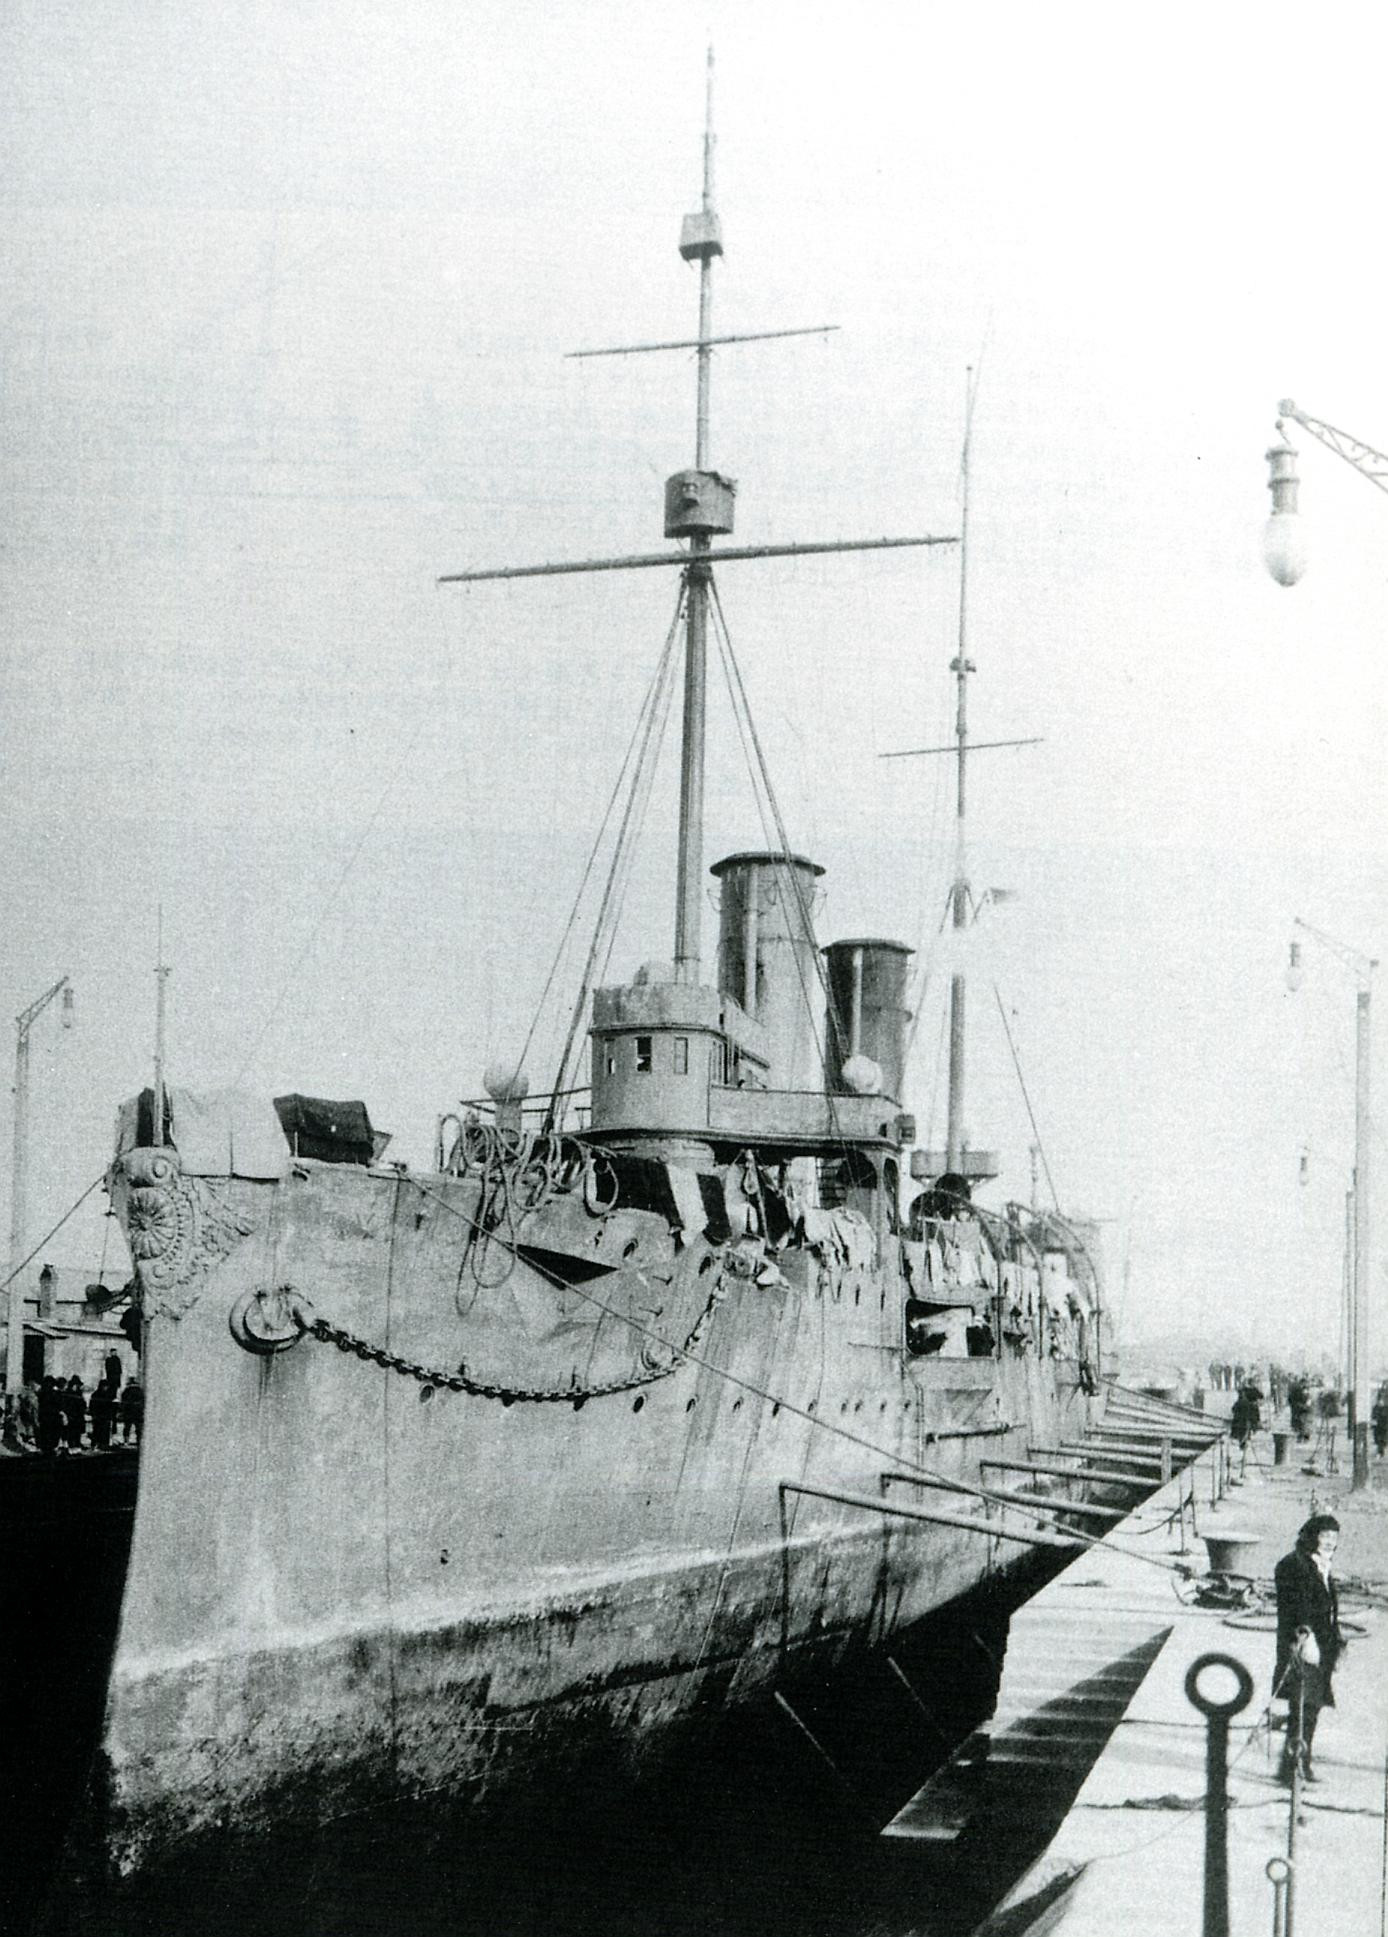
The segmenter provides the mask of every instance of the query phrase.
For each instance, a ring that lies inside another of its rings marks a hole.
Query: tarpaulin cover
[[[282,1178],[289,1170],[289,1148],[268,1098],[234,1090],[198,1092],[171,1086],[165,1093],[164,1134],[158,1141],[176,1149],[183,1173],[190,1176],[233,1176],[261,1180]],[[121,1106],[117,1121],[117,1154],[155,1145],[152,1090],[147,1089]]]
[[[369,1164],[373,1158],[375,1137],[364,1101],[334,1101],[292,1093],[275,1098],[275,1108],[286,1137],[295,1155],[327,1162]]]
[[[274,1112],[265,1097],[231,1089],[200,1092],[173,1086],[168,1091],[173,1140],[185,1175],[227,1175],[260,1180],[283,1177],[288,1170],[289,1153]]]

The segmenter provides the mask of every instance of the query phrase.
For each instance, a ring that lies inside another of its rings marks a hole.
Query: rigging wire
[[[104,1291],[104,1274],[106,1267],[111,1223],[116,1213],[109,1206],[103,1218],[103,1235],[98,1270],[97,1285]]]
[[[670,647],[670,639],[668,635],[654,671],[597,830],[562,934],[541,992],[518,1060],[518,1066],[523,1067],[555,981],[566,949],[575,927],[583,897],[592,874],[613,810],[625,784],[651,697]],[[678,599],[674,624],[678,626],[680,605]]]
[[[765,849],[771,852],[777,845],[768,816],[768,810],[760,788],[742,709],[738,706],[734,678],[730,663],[722,626],[715,622],[714,633],[729,699]]]
[[[606,980],[641,842],[663,747],[676,684],[674,674],[676,655],[671,651],[664,680],[657,697],[647,748],[634,783],[630,832],[624,842],[619,859],[614,862],[615,889],[600,973],[602,979]]]
[[[941,1094],[947,1087],[947,1041],[949,1017],[948,1005],[941,1004],[929,1095],[929,1133],[926,1141],[928,1150],[943,1148],[944,1138],[937,1144],[936,1137]]]
[[[813,918],[798,871],[792,866],[793,856],[787,832],[729,632],[716,581],[710,580],[716,624],[721,633],[736,686],[736,703],[742,707],[766,797],[777,830],[779,851],[787,866],[804,932],[814,941]],[[847,1043],[834,1001],[820,950],[814,946],[814,966],[825,1000],[826,1032],[832,1032],[839,1055],[843,1055]],[[825,1044],[821,1041],[798,951],[795,957],[807,1014],[822,1061],[827,1061]],[[832,1121],[836,1113],[832,1095],[829,1100]]]
[[[1023,1073],[1016,1045],[997,982],[992,985],[996,1003],[1031,1126],[1033,1137],[1045,1174],[1055,1210],[1059,1212],[1060,1202]]]
[[[731,674],[729,690],[735,716],[741,713],[754,752],[762,789],[779,838],[775,843],[790,881],[803,934],[809,938],[814,966],[824,1004],[825,1027],[822,1035],[799,948],[792,948],[791,952],[815,1050],[823,1072],[828,1070],[828,1039],[832,1034],[840,1064],[846,1059],[847,1039],[815,933],[813,913],[790,846],[788,833],[774,788],[715,581],[710,579],[716,635],[726,675]],[[839,1105],[835,1093],[826,1087],[825,1096],[830,1133],[846,1158],[851,1147],[841,1127]]]
[[[86,1200],[104,1181],[106,1174],[104,1170],[99,1173],[25,1257],[12,1267],[5,1278],[0,1281],[0,1293],[7,1289],[64,1226]]]
[[[648,755],[657,720],[664,721],[666,690],[671,684],[675,642],[686,602],[683,581],[676,598],[676,608],[634,731],[632,745],[637,749],[635,770],[622,817],[586,963],[572,1012],[553,1088],[554,1099],[548,1120],[552,1129],[561,1127],[567,1099],[564,1095],[570,1059],[604,945],[606,927],[616,891],[618,873],[630,831],[641,774]],[[630,765],[630,747],[623,771]],[[610,956],[610,937],[605,943]]]

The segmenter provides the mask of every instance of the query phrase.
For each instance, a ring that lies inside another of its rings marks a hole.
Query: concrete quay
[[[1197,1658],[1214,1652],[1242,1663],[1254,1682],[1251,1701],[1228,1725],[1227,1838],[1228,1928],[1233,1937],[1285,1931],[1287,1937],[1385,1937],[1388,1927],[1386,1795],[1388,1791],[1388,1461],[1374,1460],[1371,1488],[1354,1494],[1347,1470],[1326,1473],[1304,1446],[1283,1444],[1284,1464],[1275,1465],[1270,1433],[1255,1439],[1241,1481],[1222,1489],[1220,1461],[1239,1457],[1236,1449],[1213,1447],[1057,1576],[1024,1612],[1061,1630],[1112,1630],[1117,1642],[1145,1620],[1169,1632],[1074,1798],[1060,1829],[983,1930],[1056,1931],[1064,1937],[1109,1937],[1117,1929],[1143,1937],[1198,1937],[1204,1927],[1206,1724],[1185,1693],[1186,1674]],[[1319,1782],[1303,1788],[1298,1820],[1291,1824],[1291,1794],[1276,1781],[1284,1706],[1270,1703],[1275,1637],[1271,1572],[1306,1517],[1319,1510],[1335,1513],[1342,1529],[1336,1567],[1349,1646],[1335,1676],[1336,1707],[1323,1712],[1314,1746]],[[1226,1564],[1257,1584],[1260,1605],[1248,1610],[1199,1604],[1212,1587],[1207,1537],[1251,1542],[1225,1551]],[[1290,1835],[1294,1856],[1290,1923],[1274,1926],[1275,1894],[1266,1865],[1288,1854]],[[1185,1547],[1193,1580],[1133,1557],[1133,1549],[1174,1565]],[[1189,1504],[1180,1535],[1174,1517],[1178,1499],[1193,1492],[1197,1537],[1191,1539]],[[1201,1684],[1218,1696],[1212,1672]]]

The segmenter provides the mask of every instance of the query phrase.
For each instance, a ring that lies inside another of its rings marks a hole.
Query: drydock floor
[[[1227,1927],[1234,1937],[1287,1929],[1296,1937],[1382,1937],[1388,1929],[1386,1796],[1388,1792],[1388,1460],[1374,1459],[1370,1489],[1352,1492],[1348,1471],[1325,1471],[1294,1443],[1278,1466],[1269,1433],[1257,1439],[1243,1477],[1224,1487],[1228,1447],[1210,1449],[1054,1578],[1015,1619],[998,1711],[977,1742],[921,1791],[895,1824],[896,1834],[957,1843],[980,1811],[1006,1823],[1008,1770],[1021,1768],[1032,1796],[1048,1763],[1056,1785],[1077,1784],[1071,1803],[1043,1852],[978,1931],[978,1937],[1059,1931],[1062,1936],[1198,1937],[1204,1924],[1206,1723],[1186,1694],[1186,1673],[1205,1654],[1231,1656],[1252,1678],[1252,1698],[1228,1724]],[[1304,1520],[1315,1511],[1334,1511],[1342,1528],[1336,1567],[1349,1646],[1335,1676],[1336,1707],[1323,1712],[1316,1741],[1317,1785],[1305,1788],[1294,1826],[1289,1792],[1275,1780],[1283,1741],[1279,1708],[1270,1701],[1275,1640],[1271,1575]],[[1251,1544],[1225,1556],[1261,1592],[1254,1610],[1204,1605],[1212,1571],[1206,1537],[1246,1537]],[[1292,1924],[1279,1925],[1268,1863],[1288,1855],[1290,1835],[1294,1859]],[[1194,1537],[1189,1503],[1180,1530],[1175,1511],[1183,1493],[1194,1508]],[[1207,1670],[1201,1686],[1221,1700],[1222,1687]],[[1181,1561],[1196,1571],[1187,1581],[1172,1569]]]

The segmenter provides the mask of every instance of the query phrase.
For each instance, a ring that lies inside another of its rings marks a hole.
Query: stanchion
[[[1207,1784],[1205,1804],[1205,1852],[1203,1937],[1229,1937],[1227,1845],[1227,1752],[1229,1719],[1247,1706],[1253,1695],[1253,1679],[1244,1665],[1231,1656],[1213,1653],[1200,1656],[1189,1668],[1184,1685],[1187,1698],[1207,1719]],[[1234,1692],[1223,1699],[1201,1687],[1202,1677],[1225,1681],[1231,1675],[1234,1679]]]
[[[1290,1762],[1290,1791],[1288,1810],[1284,1920],[1284,1929],[1280,1937],[1291,1937],[1294,1917],[1296,1843],[1298,1826],[1302,1819],[1302,1784],[1306,1758],[1305,1735],[1305,1673],[1298,1676],[1293,1702],[1289,1707],[1287,1722],[1288,1738],[1286,1752]],[[1304,1643],[1299,1637],[1293,1650],[1299,1658],[1303,1654]]]
[[[1288,1859],[1274,1856],[1266,1863],[1265,1872],[1274,1888],[1273,1937],[1292,1937],[1290,1894],[1292,1866]]]

